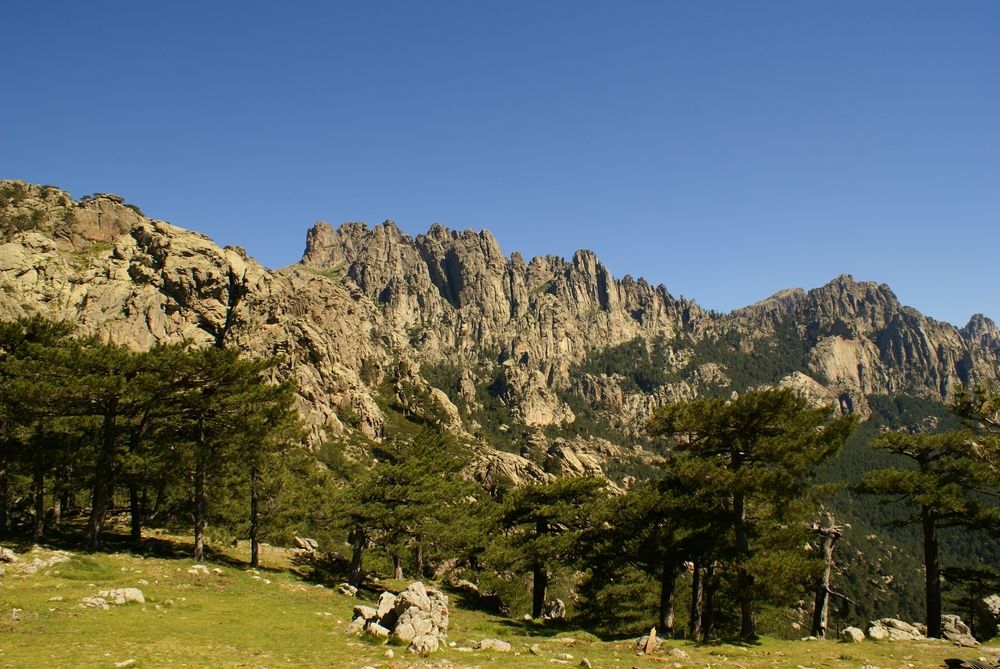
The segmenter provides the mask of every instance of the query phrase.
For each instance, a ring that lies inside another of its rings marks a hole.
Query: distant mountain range
[[[312,226],[302,261],[282,270],[267,270],[238,247],[220,248],[203,235],[150,219],[118,196],[100,194],[76,201],[59,188],[0,181],[0,318],[39,313],[76,322],[80,330],[137,348],[180,339],[238,347],[253,355],[281,355],[280,374],[297,380],[300,410],[310,423],[313,442],[341,439],[356,446],[385,437],[395,410],[415,413],[473,445],[481,456],[477,476],[495,484],[561,472],[600,471],[622,486],[660,457],[644,437],[643,422],[657,406],[700,395],[732,393],[763,385],[784,385],[846,413],[869,415],[871,398],[904,396],[947,402],[958,385],[997,380],[1000,332],[992,321],[977,314],[963,329],[931,319],[899,303],[889,287],[842,276],[813,291],[788,290],[728,314],[713,313],[640,279],[612,277],[593,252],[579,251],[572,258],[507,256],[489,231],[453,231],[437,225],[412,239],[389,221],[371,228],[361,223]]]

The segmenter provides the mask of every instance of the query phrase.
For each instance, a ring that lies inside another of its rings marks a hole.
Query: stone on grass
[[[921,640],[925,638],[918,628],[913,625],[897,619],[891,618],[883,618],[875,621],[870,621],[869,625],[868,634],[869,638],[880,640],[888,639],[893,641],[906,640]]]
[[[639,637],[635,642],[636,650],[638,653],[649,654],[654,652],[659,649],[663,642],[662,639],[657,638],[655,627],[650,629],[650,633]]]
[[[971,629],[961,619],[958,615],[950,614],[946,614],[942,616],[942,633],[943,637],[960,646],[967,647],[974,647],[980,645],[979,643],[972,635]]]
[[[510,643],[502,640],[496,639],[489,638],[478,641],[475,645],[476,650],[493,650],[493,651],[506,653],[511,651],[512,647]]]
[[[353,619],[346,629],[346,633],[351,634],[359,634],[364,630],[366,623],[365,618],[359,617]]]
[[[375,608],[364,605],[356,605],[353,609],[353,617],[356,618],[360,617],[366,620],[375,619],[377,616],[377,612]]]
[[[423,634],[412,639],[408,646],[408,650],[421,656],[426,656],[438,650],[439,646],[439,641],[437,636],[433,634]]]
[[[97,596],[105,599],[117,605],[121,605],[132,602],[144,604],[145,600],[142,591],[137,588],[127,588],[121,588],[97,592]]]
[[[92,596],[82,598],[80,606],[86,608],[109,609],[111,605],[104,598]]]
[[[850,626],[843,629],[840,636],[842,641],[850,643],[859,643],[865,640],[865,633],[859,628]]]
[[[364,626],[364,631],[374,636],[383,638],[388,637],[391,633],[389,629],[373,621],[369,621]]]

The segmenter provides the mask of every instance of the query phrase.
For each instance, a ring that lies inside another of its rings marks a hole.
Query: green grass
[[[72,552],[70,560],[25,576],[9,564],[0,580],[0,667],[108,667],[133,659],[132,667],[332,667],[357,668],[368,665],[385,669],[408,667],[534,667],[578,666],[585,657],[596,667],[816,667],[857,668],[866,663],[884,667],[940,667],[944,657],[974,658],[989,654],[982,649],[961,649],[939,642],[841,644],[836,642],[800,642],[765,639],[754,645],[713,644],[703,645],[671,640],[654,656],[637,656],[630,641],[601,641],[585,631],[509,619],[457,608],[453,596],[449,640],[455,644],[426,659],[413,656],[403,647],[344,634],[354,604],[376,599],[375,591],[363,591],[357,599],[337,594],[332,584],[317,588],[292,567],[287,550],[269,549],[263,553],[263,567],[256,574],[247,570],[245,547],[217,554],[217,561],[206,566],[221,569],[222,574],[190,575],[191,560],[182,557]],[[80,608],[80,598],[114,587],[140,587],[147,601],[103,610]],[[501,638],[513,644],[512,653],[462,651],[482,638]],[[22,555],[22,562],[53,553],[45,548]],[[668,656],[669,648],[680,648],[691,657],[687,659]],[[398,590],[406,583],[385,580],[381,585]],[[160,549],[175,538],[156,537]]]

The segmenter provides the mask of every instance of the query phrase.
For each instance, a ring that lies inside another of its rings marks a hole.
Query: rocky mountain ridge
[[[412,239],[390,222],[370,228],[360,223],[310,228],[303,261],[280,271],[265,269],[238,247],[221,248],[202,235],[147,218],[117,195],[98,195],[76,201],[58,188],[0,181],[0,318],[39,313],[76,322],[82,331],[137,348],[181,340],[238,347],[253,355],[281,355],[278,374],[296,378],[300,409],[312,428],[313,442],[344,438],[383,439],[393,406],[420,414],[474,446],[481,460],[476,476],[499,484],[561,472],[602,470],[623,482],[631,469],[654,464],[657,456],[645,449],[641,424],[656,406],[703,394],[729,393],[758,385],[785,385],[846,412],[865,414],[868,396],[903,394],[945,401],[959,384],[994,380],[1000,355],[1000,332],[991,320],[977,315],[962,329],[930,319],[900,304],[889,288],[843,276],[813,291],[790,290],[729,314],[715,314],[640,279],[613,277],[592,252],[580,251],[571,258],[506,256],[490,232],[453,231],[437,225]]]

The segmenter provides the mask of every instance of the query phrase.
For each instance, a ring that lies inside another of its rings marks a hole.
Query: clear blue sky
[[[222,244],[241,244],[267,266],[285,266],[301,257],[305,231],[315,220],[380,222],[388,217],[412,235],[431,225],[492,230],[506,252],[570,255],[576,248],[592,248],[617,276],[632,273],[721,311],[745,305],[788,286],[815,287],[842,273],[890,284],[902,301],[936,318],[963,324],[974,311],[1000,318],[1000,2],[843,1],[467,2],[35,2],[5,5],[0,22],[0,56],[4,65],[0,111],[0,176],[62,186],[77,196],[97,191],[119,193],[152,216],[204,232]]]

